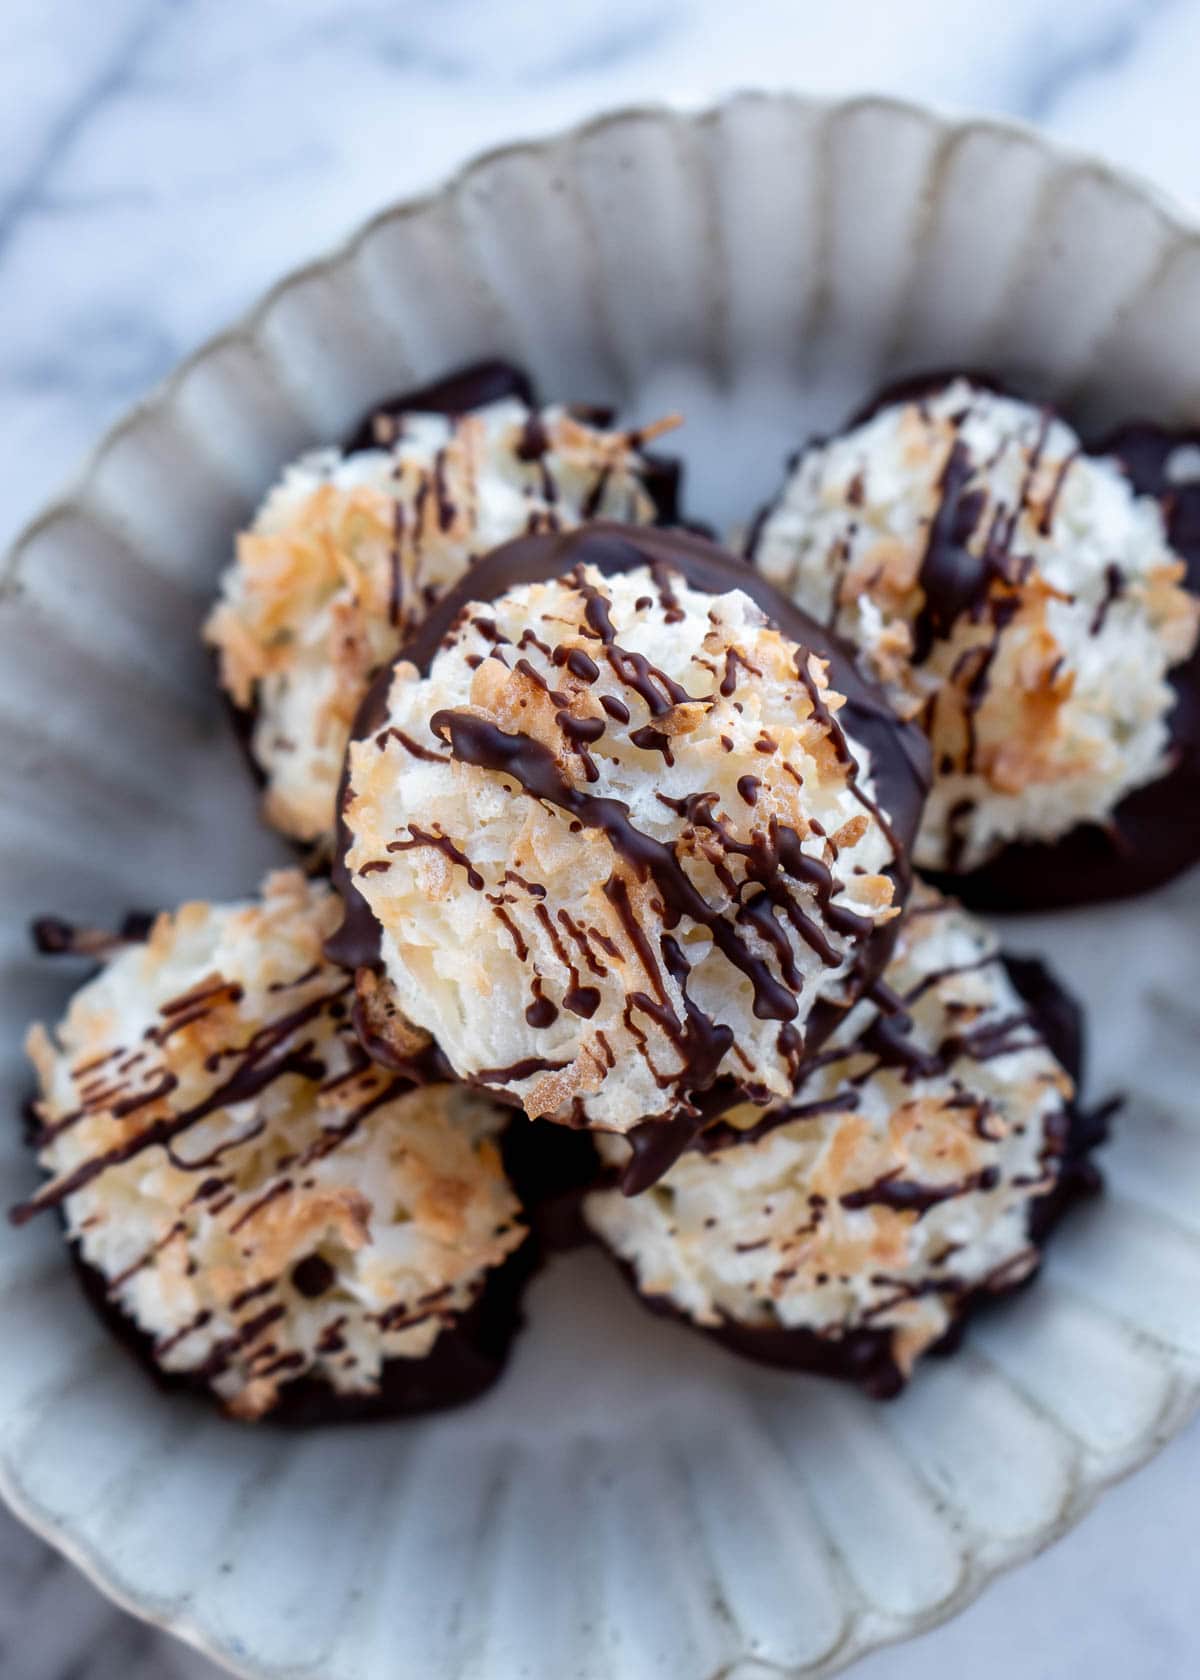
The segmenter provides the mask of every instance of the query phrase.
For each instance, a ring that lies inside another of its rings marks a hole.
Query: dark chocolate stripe
[[[913,838],[928,781],[928,748],[916,728],[899,724],[880,693],[861,679],[841,645],[746,566],[691,533],[648,531],[601,523],[577,532],[519,539],[488,555],[435,607],[400,655],[425,672],[444,637],[467,610],[521,584],[569,576],[584,593],[586,624],[620,679],[632,686],[655,717],[691,700],[685,690],[647,662],[619,648],[606,597],[578,569],[590,565],[607,577],[644,565],[715,595],[742,588],[802,651],[797,673],[809,690],[816,722],[824,727],[854,782],[854,763],[845,730],[870,751],[876,798],[870,800],[855,782],[856,795],[889,829],[897,853],[889,870],[899,904],[908,896],[908,846]],[[621,801],[597,799],[574,788],[559,771],[552,754],[528,737],[507,734],[469,714],[447,712],[434,721],[459,758],[513,777],[531,797],[549,801],[585,827],[603,830],[626,866],[642,879],[653,878],[667,906],[668,928],[684,914],[709,929],[727,959],[751,979],[758,1017],[788,1023],[798,1014],[795,996],[745,940],[737,925],[713,912],[685,874],[672,850],[635,829]],[[782,884],[783,874],[797,875],[812,889],[828,926],[858,946],[846,988],[850,997],[877,973],[890,954],[896,931],[894,922],[878,927],[831,902],[841,887],[822,864],[804,854],[798,837],[777,826],[747,867],[794,926],[802,910]],[[379,960],[379,927],[344,869],[346,834],[343,822],[334,877],[347,909],[342,927],[327,946],[331,957],[351,967],[374,966]],[[714,1024],[697,1010],[669,1029],[689,1039],[688,1065],[678,1078],[683,1117],[693,1129],[708,1106],[697,1102],[701,1065],[710,1084],[720,1060],[712,1055]],[[389,672],[378,677],[355,723],[355,737],[366,738],[385,725]],[[839,719],[833,719],[807,666],[809,653],[829,662],[831,686],[847,698]],[[818,1004],[806,1023],[810,1049],[842,1018],[842,1007]],[[797,1060],[804,1045],[800,1033],[788,1030],[780,1051]],[[721,1092],[726,1107],[746,1085]],[[811,941],[818,929],[801,923],[799,932]],[[643,952],[648,974],[658,970],[657,960]]]
[[[217,1084],[207,1097],[182,1112],[163,1117],[113,1147],[86,1160],[68,1174],[43,1186],[27,1201],[9,1210],[11,1223],[21,1225],[48,1207],[57,1205],[113,1166],[122,1165],[153,1146],[166,1144],[214,1111],[252,1098],[276,1080],[290,1072],[318,1080],[324,1077],[324,1066],[313,1059],[311,1042],[291,1043],[298,1032],[352,988],[348,980],[333,992],[322,996],[259,1029],[242,1050],[217,1053],[210,1061],[214,1068],[224,1059],[234,1059],[237,1065],[231,1075]]]

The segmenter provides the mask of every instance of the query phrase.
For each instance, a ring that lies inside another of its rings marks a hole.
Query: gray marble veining
[[[1004,7],[952,0],[744,0],[735,8],[714,0],[256,0],[253,6],[169,0],[8,0],[0,10],[0,390],[6,447],[0,460],[0,532],[6,540],[61,480],[107,421],[287,268],[331,243],[384,202],[425,186],[474,151],[518,134],[544,132],[607,105],[667,97],[700,102],[742,85],[793,85],[831,94],[869,87],[1039,121],[1071,140],[1143,170],[1185,198],[1200,192],[1200,109],[1193,70],[1200,57],[1200,4],[1184,0],[1010,0]],[[929,1673],[1077,1680],[1173,1680],[1200,1667],[1200,1631],[1194,1627],[1194,1519],[1189,1491],[1200,1472],[1200,1436],[1194,1428],[1046,1557],[1002,1583],[955,1624],[861,1664],[863,1680],[905,1680]],[[201,1680],[215,1672],[203,1659],[115,1613],[72,1571],[0,1513],[0,1677],[4,1680]]]

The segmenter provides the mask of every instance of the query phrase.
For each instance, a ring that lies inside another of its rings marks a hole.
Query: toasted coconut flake
[[[643,1294],[663,1297],[697,1325],[807,1331],[833,1340],[868,1327],[891,1335],[892,1357],[902,1373],[949,1329],[966,1295],[1009,1287],[1035,1269],[1040,1255],[1029,1237],[1031,1205],[1055,1185],[1061,1166],[1063,1106],[1072,1098],[1072,1083],[1035,1028],[1001,961],[995,938],[982,922],[921,887],[885,980],[912,1018],[906,1041],[925,1067],[886,1054],[868,1032],[877,1017],[873,1004],[859,1004],[834,1037],[841,1056],[828,1055],[779,1109],[743,1105],[697,1142],[653,1188],[631,1199],[614,1190],[594,1191],[584,1204],[588,1223],[632,1269]],[[616,1166],[629,1154],[623,1139],[600,1138],[601,1153]]]
[[[266,779],[266,817],[294,839],[329,846],[342,756],[354,715],[371,672],[394,655],[411,629],[483,552],[531,528],[568,529],[587,515],[651,524],[658,514],[647,488],[642,442],[674,424],[672,419],[636,434],[599,429],[554,406],[538,419],[546,448],[532,459],[523,447],[531,414],[523,402],[508,398],[454,420],[437,415],[408,415],[391,446],[342,456],[337,450],[316,451],[290,466],[237,546],[235,562],[222,579],[222,598],[209,617],[205,638],[218,650],[221,682],[236,706],[253,714],[252,752]]]
[[[714,596],[673,579],[669,603],[648,567],[608,577],[587,566],[577,575],[517,587],[459,614],[423,677],[407,666],[388,684],[386,721],[350,747],[346,866],[381,930],[382,964],[400,1013],[430,1033],[456,1072],[520,1103],[529,1115],[626,1131],[643,1121],[670,1118],[717,1078],[785,1095],[816,1004],[846,1006],[857,993],[856,964],[867,939],[895,915],[892,841],[872,802],[869,755],[832,722],[842,703],[823,662],[787,640],[740,589]],[[461,752],[461,735],[474,731],[537,755],[551,792],[524,784],[518,762],[484,764]],[[588,614],[598,599],[618,638],[606,656]],[[691,896],[687,911],[663,898],[675,866],[674,891]],[[622,840],[612,816],[624,809],[630,826]],[[576,654],[586,654],[585,677],[570,670]]]
[[[321,955],[339,912],[329,888],[291,870],[268,877],[260,901],[239,907],[190,904],[159,918],[147,944],[125,946],[75,997],[54,1034],[35,1026],[27,1042],[40,1085],[41,1163],[50,1176],[34,1205],[62,1202],[67,1226],[86,1264],[107,1281],[111,1301],[157,1344],[157,1361],[169,1372],[201,1373],[232,1414],[253,1419],[274,1408],[284,1382],[306,1374],[345,1394],[371,1393],[386,1361],[424,1358],[446,1325],[472,1305],[486,1278],[524,1239],[519,1209],[494,1143],[506,1116],[485,1098],[446,1084],[416,1089],[364,1056],[350,1022],[350,981]],[[412,1055],[428,1044],[426,1036],[389,1016],[389,1032]],[[414,1316],[395,1309],[434,1295],[437,1307]],[[297,1270],[307,1262],[323,1285],[316,1293]]]
[[[1166,773],[1174,695],[1168,676],[1197,645],[1200,602],[1183,587],[1184,566],[1170,548],[1156,501],[1134,495],[1117,461],[1085,454],[1073,431],[1050,413],[959,380],[922,397],[886,407],[851,431],[804,452],[758,536],[754,560],[770,579],[855,644],[902,716],[922,719],[931,740],[936,778],[914,857],[924,868],[970,871],[1013,840],[1054,840],[1083,821],[1104,822],[1126,794]],[[945,555],[948,583],[938,585],[938,555]]]

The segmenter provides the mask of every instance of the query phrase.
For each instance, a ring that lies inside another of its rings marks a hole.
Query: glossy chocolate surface
[[[407,414],[432,413],[454,418],[481,407],[510,397],[532,408],[536,402],[532,383],[525,372],[512,364],[499,359],[489,359],[466,365],[438,379],[382,400],[367,411],[345,440],[342,447],[347,454],[385,446],[395,437],[398,422]]]
[[[514,1339],[524,1322],[521,1306],[523,1292],[537,1264],[538,1247],[532,1237],[489,1274],[473,1304],[441,1332],[429,1353],[420,1359],[392,1359],[384,1363],[377,1391],[343,1395],[322,1379],[305,1376],[282,1385],[277,1405],[253,1426],[311,1427],[329,1424],[378,1421],[451,1408],[480,1396],[501,1377]],[[116,1306],[107,1292],[104,1277],[81,1260],[74,1244],[70,1252],[87,1300],[109,1330],[165,1392],[194,1392],[209,1400],[216,1398],[200,1372],[164,1371],[154,1357],[155,1342]]]
[[[536,410],[540,400],[528,375],[517,366],[497,358],[469,364],[433,382],[386,398],[366,412],[341,445],[345,454],[388,446],[399,434],[404,416],[423,413],[457,418],[475,409],[510,397]],[[681,520],[682,464],[677,457],[643,449],[641,481],[655,508],[658,523],[670,527]],[[257,703],[241,708],[226,694],[225,702],[240,748],[253,778],[261,788],[267,780],[253,752],[253,737],[258,715]],[[602,428],[611,425],[614,413],[606,407],[572,403],[569,410],[584,422]],[[527,428],[527,447],[531,460],[543,445],[545,436],[535,412]],[[296,849],[307,856],[312,847],[296,841]]]
[[[1015,843],[968,876],[931,876],[971,907],[996,912],[1008,910],[1049,910],[1136,896],[1163,885],[1200,860],[1200,647],[1169,675],[1177,700],[1171,716],[1171,767],[1162,778],[1132,792],[1115,807],[1109,825],[1082,824],[1055,843]],[[1121,460],[1136,491],[1161,500],[1170,542],[1187,566],[1187,587],[1200,594],[1200,484],[1175,485],[1166,478],[1166,460],[1180,446],[1200,447],[1200,434],[1171,432],[1147,424],[1126,428],[1108,439],[1102,449]]]
[[[493,600],[513,587],[568,575],[585,564],[607,577],[644,566],[654,570],[665,603],[673,575],[712,595],[742,588],[790,640],[829,661],[831,684],[847,698],[837,721],[870,751],[876,804],[885,812],[897,855],[890,870],[899,904],[905,901],[911,880],[908,857],[928,786],[928,747],[917,728],[900,724],[879,692],[862,678],[840,642],[783,598],[752,568],[698,535],[599,522],[572,532],[519,538],[491,552],[433,609],[398,656],[425,673],[464,605]],[[615,849],[653,877],[664,902],[701,921],[714,922],[669,848],[638,833],[619,801],[592,798],[563,777],[549,751],[528,737],[505,735],[490,725],[455,714],[444,721],[457,757],[510,774],[532,793],[571,810],[585,825],[603,829]],[[740,1085],[713,1077],[727,1043],[699,1011],[689,1011],[679,1046],[694,1076],[688,1112],[677,1119],[646,1121],[630,1135],[636,1151],[623,1183],[634,1194],[659,1178],[696,1132],[742,1095]],[[380,963],[380,928],[344,867],[349,836],[339,815],[339,845],[332,876],[346,906],[344,924],[327,945],[331,957],[349,968],[373,968]],[[712,925],[713,936],[724,940],[729,960],[749,974],[764,1011],[782,1008],[765,967],[731,928]],[[855,995],[873,981],[889,959],[896,935],[895,923],[876,928],[860,945],[856,960]],[[371,738],[385,725],[391,667],[380,671],[353,726],[355,738]],[[829,897],[828,870],[800,854],[799,846],[781,845],[781,858],[774,864],[813,882],[819,898]],[[819,1002],[806,1022],[806,1045],[814,1050],[843,1016],[841,1008]],[[602,599],[589,599],[587,609],[601,646],[612,633]]]
[[[1055,842],[1014,842],[970,873],[923,871],[941,888],[973,908],[992,912],[1049,910],[1136,896],[1166,883],[1200,858],[1200,648],[1170,675],[1177,699],[1171,718],[1171,767],[1162,778],[1129,794],[1115,808],[1108,824],[1082,823]],[[964,485],[962,466],[952,451],[942,482],[942,498],[920,575],[928,593],[925,608],[915,628],[914,661],[926,656],[940,625],[985,598],[998,561],[990,543],[987,552],[972,556],[965,543],[973,528],[971,493]],[[1148,423],[1127,426],[1094,446],[1089,453],[1117,456],[1136,491],[1161,500],[1170,542],[1186,563],[1188,588],[1200,594],[1200,483],[1181,484],[1170,481],[1165,470],[1171,453],[1182,446],[1200,446],[1200,433],[1167,430]],[[922,374],[887,386],[849,420],[846,431],[893,404],[920,400],[959,378],[997,394],[1020,397],[991,375],[972,371]]]
[[[903,1389],[906,1380],[894,1357],[891,1331],[857,1328],[841,1336],[824,1335],[807,1328],[762,1327],[729,1320],[716,1327],[698,1326],[668,1298],[642,1294],[630,1266],[610,1256],[645,1307],[707,1336],[736,1353],[760,1363],[850,1381],[876,1399],[891,1399]],[[1076,1199],[1098,1193],[1102,1180],[1090,1155],[1107,1137],[1112,1105],[1088,1112],[1077,1098],[1064,1109],[1059,1172],[1054,1189],[1030,1204],[1029,1237],[1040,1246]],[[1084,1024],[1079,1005],[1039,960],[1004,955],[1003,960],[1009,976],[1029,1010],[1031,1020],[1078,1087],[1083,1076]],[[960,1345],[967,1322],[974,1313],[1033,1283],[1035,1277],[1000,1288],[979,1286],[964,1292],[954,1303],[954,1323],[928,1354],[938,1356],[950,1354]],[[706,1147],[702,1136],[693,1147]]]

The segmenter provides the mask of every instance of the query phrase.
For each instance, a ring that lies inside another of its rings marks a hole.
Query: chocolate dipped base
[[[370,408],[342,444],[346,454],[390,445],[397,433],[406,414],[432,413],[454,418],[489,404],[511,398],[536,411],[542,402],[527,372],[502,359],[489,359],[466,365],[437,380],[386,399]],[[672,526],[679,522],[682,464],[678,458],[644,450],[641,455],[648,468],[643,481],[663,525]],[[572,415],[601,429],[612,425],[616,412],[607,406],[580,403],[568,405]],[[536,455],[537,435],[530,437],[530,456]]]
[[[473,1304],[439,1335],[430,1352],[420,1359],[393,1359],[384,1363],[377,1388],[369,1393],[340,1393],[322,1379],[306,1376],[282,1386],[277,1405],[253,1426],[308,1428],[335,1424],[382,1421],[448,1409],[478,1398],[498,1381],[506,1366],[511,1347],[524,1322],[521,1298],[539,1263],[539,1247],[532,1236],[489,1275]],[[70,1245],[71,1259],[86,1298],[106,1328],[165,1393],[190,1392],[218,1404],[202,1372],[166,1371],[155,1361],[154,1340],[112,1303],[103,1275],[80,1258],[75,1244]]]
[[[1200,860],[1200,756],[1200,648],[1170,676],[1177,698],[1172,717],[1171,767],[1163,777],[1134,791],[1116,805],[1107,825],[1081,824],[1053,843],[1029,842],[1011,843],[987,863],[967,874],[922,871],[926,878],[973,909],[990,913],[1051,911],[1131,898],[1164,886]],[[1188,557],[1188,587],[1200,593],[1200,557]]]
[[[749,595],[785,636],[828,662],[831,685],[846,698],[839,718],[870,753],[875,800],[887,817],[895,855],[888,869],[898,905],[906,901],[912,878],[908,857],[929,783],[929,747],[917,728],[900,723],[880,692],[862,676],[841,642],[786,599],[748,565],[697,534],[598,522],[569,532],[526,536],[501,546],[483,559],[433,608],[397,657],[426,674],[442,641],[468,603],[488,603],[514,587],[563,577],[585,564],[610,577],[643,567],[677,573],[693,588],[715,595],[738,589]],[[713,1083],[710,1076],[690,1090],[687,1110],[670,1119],[643,1122],[628,1134],[635,1153],[621,1184],[627,1194],[636,1194],[661,1176],[697,1133],[745,1094],[739,1083],[723,1078]],[[350,842],[343,815],[348,780],[344,771],[339,803],[339,833],[332,879],[346,906],[343,925],[326,946],[331,959],[362,974],[380,972],[380,927],[353,882],[345,861]],[[853,993],[859,996],[881,973],[892,953],[898,928],[894,922],[878,926],[858,950]],[[354,740],[375,736],[385,723],[393,667],[382,669],[365,697],[351,733]],[[806,1048],[814,1051],[844,1016],[844,1009],[818,1001],[806,1023]],[[508,775],[540,786],[545,750],[531,740],[528,779],[509,753],[502,766]],[[376,1035],[371,1054],[380,1052]]]
[[[1135,896],[1162,886],[1200,860],[1200,661],[1200,648],[1169,677],[1178,699],[1170,720],[1172,766],[1162,778],[1134,791],[1117,805],[1107,826],[1081,825],[1053,844],[1015,843],[971,875],[930,877],[973,907],[995,912],[1007,909],[1049,910]],[[1124,428],[1104,441],[1099,450],[1121,460],[1136,491],[1160,500],[1170,543],[1187,565],[1186,587],[1200,594],[1200,482],[1177,484],[1166,475],[1168,459],[1181,446],[1200,447],[1200,433],[1172,432],[1146,423]]]
[[[497,358],[468,364],[439,379],[382,400],[367,411],[342,442],[342,451],[348,455],[391,445],[406,414],[436,414],[455,419],[476,409],[511,397],[536,411],[540,401],[529,375],[515,365]],[[659,524],[674,526],[681,518],[682,463],[677,457],[642,449],[643,485],[656,509]],[[264,790],[268,779],[254,755],[253,742],[260,714],[257,702],[243,708],[222,690],[224,704],[242,756],[257,787]],[[598,427],[609,427],[614,419],[614,411],[601,405],[571,404],[569,410],[581,420]],[[320,844],[288,841],[315,871],[323,873],[329,867]],[[531,454],[538,448],[536,432],[531,435]],[[217,654],[212,655],[215,670]]]
[[[486,360],[465,366],[440,379],[387,398],[366,412],[341,445],[347,455],[381,447],[398,431],[398,423],[409,413],[432,413],[454,417],[482,405],[512,397],[534,407],[533,387],[527,375],[515,366],[500,360]],[[222,689],[223,699],[242,755],[258,788],[266,787],[266,775],[254,755],[252,744],[260,712],[257,703],[247,707],[238,706]],[[290,842],[303,857],[313,853],[311,844]],[[217,657],[215,651],[211,656],[215,668]]]
[[[343,442],[343,451],[349,454],[386,446],[393,441],[404,416],[418,412],[457,417],[475,408],[512,397],[531,408],[537,405],[532,382],[523,370],[501,359],[486,359],[463,366],[436,380],[383,399],[365,412]]]
[[[841,1336],[825,1336],[807,1328],[762,1327],[729,1320],[718,1326],[700,1326],[668,1298],[642,1293],[632,1267],[600,1244],[642,1306],[656,1315],[673,1320],[760,1364],[852,1382],[875,1400],[889,1400],[900,1393],[908,1381],[894,1358],[891,1331],[857,1327]],[[1103,1182],[1090,1154],[1106,1140],[1114,1104],[1086,1111],[1076,1098],[1066,1109],[1067,1127],[1055,1189],[1030,1204],[1029,1237],[1040,1248],[1076,1200],[1099,1193]],[[1084,1053],[1084,1026],[1080,1005],[1039,960],[1004,955],[1003,961],[1014,986],[1028,1006],[1033,1023],[1078,1087],[1081,1079]],[[947,1357],[958,1349],[972,1315],[1034,1284],[1037,1272],[1012,1285],[978,1286],[957,1298],[953,1325],[925,1356]]]
[[[518,1196],[532,1232],[546,1254],[567,1251],[596,1241],[582,1214],[585,1195],[610,1177],[600,1160],[590,1133],[545,1121],[516,1116],[504,1132],[501,1144],[505,1173]]]
[[[322,1377],[306,1373],[280,1383],[275,1403],[253,1421],[299,1427],[410,1416],[463,1404],[488,1390],[503,1373],[512,1343],[524,1323],[523,1293],[540,1263],[543,1248],[531,1230],[525,1230],[522,1241],[503,1260],[480,1272],[472,1298],[442,1324],[430,1350],[420,1357],[384,1359],[375,1386],[355,1392],[340,1391]],[[237,1421],[237,1411],[225,1406],[213,1385],[239,1355],[239,1332],[248,1331],[283,1277],[275,1277],[244,1292],[242,1316],[204,1362],[189,1369],[166,1369],[160,1360],[162,1340],[141,1327],[114,1297],[112,1278],[83,1258],[79,1242],[69,1232],[64,1196],[57,1199],[56,1210],[73,1267],[88,1303],[106,1328],[165,1392],[198,1394]],[[33,944],[42,955],[80,959],[92,974],[127,947],[145,943],[157,919],[153,913],[130,911],[113,932],[52,917],[38,917],[29,925]],[[334,1279],[334,1270],[315,1251],[290,1269],[292,1288],[311,1301],[324,1294]],[[35,1153],[44,1140],[45,1119],[33,1094],[20,1110],[23,1141]],[[332,1324],[320,1350],[328,1356],[346,1348],[340,1317]],[[11,1223],[23,1225],[33,1212],[32,1199],[8,1210]],[[282,1023],[267,1023],[258,1030],[257,1043],[269,1039]],[[277,1292],[266,1308],[268,1318],[285,1313]],[[279,1368],[294,1369],[301,1357],[285,1354]],[[396,1081],[386,1088],[389,1095],[402,1088]],[[166,1338],[173,1347],[181,1338],[177,1333]],[[213,1315],[202,1311],[196,1325]],[[503,1132],[496,1141],[504,1149]]]
[[[1163,885],[1200,860],[1200,826],[1192,817],[1200,808],[1200,646],[1189,659],[1169,674],[1177,700],[1170,718],[1170,767],[1161,778],[1133,791],[1116,805],[1107,824],[1082,823],[1055,841],[1011,842],[984,864],[967,873],[922,870],[927,879],[971,908],[992,913],[1053,910],[1134,897]],[[1155,497],[1162,505],[1169,541],[1186,565],[1186,586],[1200,595],[1200,482],[1177,483],[1167,477],[1167,460],[1179,447],[1200,447],[1200,432],[1171,431],[1146,422],[1127,426],[1089,446],[1088,454],[1114,456],[1123,464],[1135,492]],[[920,400],[960,378],[997,395],[1031,401],[993,375],[973,369],[922,373],[890,384],[865,403],[845,425],[849,431],[895,403]],[[963,581],[952,555],[944,569],[949,594],[963,590]],[[768,506],[757,516],[756,530],[771,512]]]

